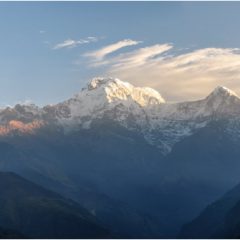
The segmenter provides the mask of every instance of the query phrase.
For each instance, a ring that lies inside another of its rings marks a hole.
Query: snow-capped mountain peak
[[[240,99],[236,93],[231,90],[227,88],[222,86],[218,86],[208,95],[204,101],[205,105],[205,111],[216,114],[225,114],[229,115],[235,114],[240,112]]]
[[[163,104],[165,101],[158,92],[150,88],[146,88],[136,87],[131,84],[115,78],[94,78],[84,89],[72,98],[60,104],[56,105],[55,109],[58,114],[58,121],[65,125],[74,125],[79,124],[86,127],[90,126],[92,120],[104,117],[108,114],[109,117],[121,122],[126,122],[130,115],[134,117],[135,121],[142,122],[146,115],[145,111],[146,111],[153,106]]]
[[[239,98],[237,94],[233,91],[227,88],[228,87],[221,86],[217,86],[219,87],[216,87],[208,97],[208,98],[213,97],[231,97],[231,96]]]
[[[84,90],[93,91],[93,90],[97,91],[101,90],[104,97],[105,96],[106,97],[109,103],[113,102],[117,100],[132,100],[142,106],[146,106],[148,105],[155,104],[164,103],[165,101],[159,93],[155,90],[151,88],[146,87],[142,88],[138,87],[135,87],[131,84],[127,82],[122,81],[116,78],[107,78],[97,77],[99,78],[94,78],[88,85],[87,89]]]

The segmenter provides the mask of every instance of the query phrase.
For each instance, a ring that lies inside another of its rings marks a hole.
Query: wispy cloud
[[[40,30],[39,33],[41,34],[45,34],[47,32],[44,30]]]
[[[73,48],[79,45],[86,44],[91,42],[95,42],[98,41],[98,38],[94,37],[88,37],[86,38],[77,40],[69,39],[66,40],[60,43],[56,44],[53,48],[55,50],[65,48]]]
[[[91,58],[95,61],[100,61],[106,56],[122,48],[129,46],[136,45],[140,43],[139,41],[135,41],[130,39],[125,39],[107,46],[104,47],[99,50],[88,53],[87,53],[84,55]]]
[[[171,44],[157,44],[113,56],[106,56],[107,51],[96,51],[94,56],[99,60],[95,64],[89,63],[95,67],[104,64],[106,69],[106,74],[113,76],[132,83],[139,86],[149,86],[157,89],[167,99],[171,101],[181,101],[191,99],[198,99],[204,97],[214,88],[218,85],[223,85],[234,90],[240,94],[240,88],[239,84],[240,78],[240,49],[232,48],[207,48],[194,50],[184,49],[184,52],[176,51]]]
[[[111,59],[112,65],[113,68],[130,69],[136,67],[141,66],[155,60],[156,58],[165,52],[166,52],[172,48],[172,45],[168,44],[159,44],[148,47],[141,48],[134,51],[122,54],[118,56],[113,59]]]
[[[144,49],[146,50],[140,49],[135,52],[120,56],[114,59],[108,61],[113,63],[109,66],[108,73],[113,75],[141,86],[149,86],[158,89],[165,98],[174,101],[179,101],[191,99],[198,99],[205,96],[214,88],[218,85],[224,85],[240,93],[239,80],[240,82],[240,53],[239,49],[223,48],[209,48],[201,49],[178,55],[172,56],[168,54],[161,55],[161,53],[153,49],[157,47],[152,46]],[[170,49],[170,46],[165,45],[165,50]]]

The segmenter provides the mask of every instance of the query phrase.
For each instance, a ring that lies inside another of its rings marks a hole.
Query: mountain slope
[[[239,216],[240,212],[240,199],[231,210],[226,214],[224,223],[224,227],[221,229],[219,231],[216,235],[216,236],[220,236],[223,238],[230,238],[239,239],[240,237],[240,220]]]
[[[152,170],[157,163],[161,152],[146,143],[139,135],[129,132],[124,129],[110,127],[109,122],[107,125],[95,126],[95,129],[89,129],[65,136],[61,134],[53,135],[40,133],[35,136],[18,136],[5,138],[5,142],[0,142],[0,149],[2,156],[0,160],[0,169],[3,171],[14,171],[30,180],[76,201],[93,213],[100,223],[117,235],[140,238],[145,236],[158,237],[162,235],[163,226],[159,223],[154,222],[151,217],[141,210],[127,204],[127,199],[118,200],[117,196],[131,189],[132,182],[147,181],[145,180],[151,177]],[[127,182],[130,186],[128,187],[124,186]],[[110,192],[115,196],[109,196]]]
[[[185,225],[180,233],[180,237],[185,238],[238,238],[240,235],[239,227],[240,221],[239,215],[240,213],[240,184],[232,190],[227,193],[222,197],[218,200],[211,204],[203,210],[201,214],[191,222]]]
[[[97,225],[93,216],[77,204],[70,200],[65,199],[59,195],[30,182],[12,173],[2,173],[0,175],[0,191],[1,195],[0,200],[1,209],[0,222],[0,226],[7,229],[13,229],[21,233],[26,236],[33,238],[104,238],[109,236],[107,231]]]
[[[240,150],[240,142],[232,137],[226,130],[229,125],[227,121],[213,121],[205,127],[188,137],[177,143],[166,157],[164,163],[159,171],[159,175],[165,176],[165,180],[160,188],[166,189],[161,195],[159,189],[159,200],[160,204],[159,210],[171,224],[176,225],[176,232],[182,224],[190,221],[199,215],[200,213],[209,203],[214,201],[234,186],[240,181],[238,170],[240,166],[239,160]],[[151,206],[157,206],[157,202],[155,205],[151,204]]]

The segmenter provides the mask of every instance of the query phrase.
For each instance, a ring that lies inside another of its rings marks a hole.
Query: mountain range
[[[201,238],[201,231],[184,235],[187,223],[192,221],[210,204],[218,199],[240,182],[238,170],[240,166],[239,158],[240,154],[240,98],[232,91],[224,87],[216,87],[208,96],[201,100],[177,103],[169,103],[154,89],[137,87],[115,78],[95,78],[74,97],[60,103],[39,107],[33,104],[24,105],[18,104],[13,107],[7,107],[0,110],[0,171],[13,172],[34,184],[73,202],[86,211],[96,223],[98,229],[104,229],[109,236],[132,238],[163,238],[183,236]],[[18,230],[13,224],[2,228]],[[103,237],[97,230],[93,230],[98,238]],[[51,237],[50,233],[44,236]],[[29,235],[27,231],[22,233]]]
[[[0,111],[0,124],[1,122],[0,134],[4,136],[10,134],[15,131],[22,133],[29,133],[48,126],[54,126],[61,129],[66,133],[75,131],[81,129],[90,129],[96,120],[103,119],[108,119],[116,122],[122,126],[130,130],[138,130],[150,144],[157,146],[162,152],[166,154],[170,152],[175,143],[204,127],[211,121],[223,118],[227,119],[230,115],[233,120],[239,115],[240,109],[240,100],[236,93],[224,87],[219,86],[203,100],[179,103],[167,103],[158,92],[150,88],[142,88],[136,87],[126,82],[111,78],[95,78],[81,91],[73,97],[65,101],[58,104],[45,106],[41,108],[33,104],[25,105],[18,104],[12,108],[8,107]]]

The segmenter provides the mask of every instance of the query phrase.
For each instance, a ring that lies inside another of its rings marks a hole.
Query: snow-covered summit
[[[164,103],[165,101],[157,91],[151,88],[145,87],[142,88],[133,86],[133,85],[127,82],[122,81],[116,78],[107,78],[97,77],[99,78],[95,78],[87,85],[89,86],[83,90],[86,91],[101,91],[103,95],[105,95],[107,99],[110,103],[117,100],[132,100],[142,106],[146,106],[150,104],[155,104]],[[78,96],[82,94],[81,92]]]
[[[236,93],[231,90],[227,88],[222,86],[217,86],[206,98],[203,102],[205,106],[205,112],[209,114],[225,114],[229,115],[240,113],[240,99]]]
[[[136,121],[141,121],[141,123],[146,116],[145,111],[153,106],[163,104],[165,101],[158,92],[150,88],[144,88],[136,87],[131,84],[115,78],[94,78],[83,90],[70,99],[55,106],[56,111],[58,116],[58,120],[61,124],[70,126],[73,122],[73,125],[80,124],[85,127],[89,126],[94,119],[98,119],[110,114],[112,114],[113,120],[124,122],[128,119],[130,115],[134,117]]]
[[[218,97],[216,96],[221,97],[219,96],[224,97],[228,97],[233,96],[239,98],[237,94],[233,91],[227,88],[228,87],[221,86],[217,86],[208,97],[208,98],[211,97]]]

